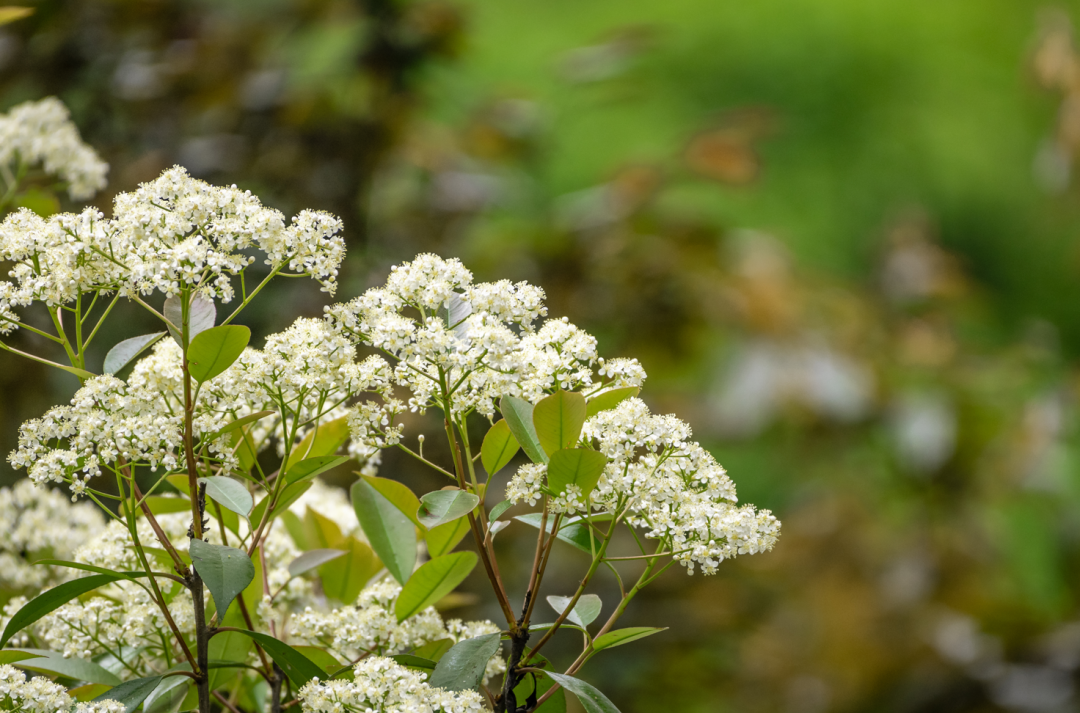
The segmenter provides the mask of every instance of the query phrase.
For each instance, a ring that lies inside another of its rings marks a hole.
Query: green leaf
[[[10,649],[0,651],[0,665],[9,664],[28,659],[36,658],[40,658],[42,655],[19,650]]]
[[[524,705],[532,706],[537,698],[543,695],[556,684],[548,677],[538,677],[534,674],[530,674],[521,680],[514,690],[517,706]],[[560,687],[539,707],[535,709],[534,713],[566,713],[566,702],[565,693]],[[539,668],[550,667],[550,662],[544,656],[537,654],[529,655],[532,666]],[[529,648],[525,652],[529,654]],[[508,705],[507,710],[512,709]]]
[[[614,705],[608,698],[593,686],[579,679],[567,675],[550,672],[546,672],[546,674],[575,695],[581,703],[587,713],[620,713]]]
[[[626,399],[636,396],[640,391],[640,387],[626,387],[605,391],[595,396],[588,401],[587,408],[587,417],[591,417],[603,411],[613,408]]]
[[[513,436],[529,458],[535,463],[544,463],[548,462],[548,457],[541,445],[536,432],[533,421],[533,406],[526,401],[512,396],[504,396],[500,403],[500,409],[507,424]]]
[[[251,582],[255,575],[255,567],[246,553],[236,548],[208,543],[198,539],[192,539],[189,551],[195,567],[213,597],[218,613],[219,620],[224,619],[230,604]]]
[[[277,639],[268,635],[247,630],[241,630],[237,632],[250,637],[264,649],[285,673],[296,688],[300,688],[313,678],[326,679],[327,673],[302,653]]]
[[[667,630],[667,627],[662,628],[646,627],[631,627],[622,629],[610,631],[596,638],[593,643],[593,650],[598,651],[623,645],[652,635]]]
[[[35,187],[30,187],[17,196],[14,202],[19,207],[28,208],[39,216],[46,218],[60,211],[60,205],[56,196],[50,191]],[[0,9],[0,24],[5,24],[2,16],[16,8],[5,7]]]
[[[201,332],[190,341],[187,354],[188,368],[192,378],[201,383],[208,381],[221,374],[237,360],[249,343],[251,333],[248,327],[237,325],[227,325],[207,329]]]
[[[29,16],[34,12],[34,9],[29,7],[21,7],[10,6],[0,8],[0,26],[4,25]]]
[[[489,518],[488,516],[489,523],[495,522],[507,510],[511,508],[513,504],[509,501],[505,500],[494,506],[489,512]]]
[[[439,661],[428,682],[432,686],[452,691],[473,690],[479,686],[488,662],[499,651],[501,634],[499,632],[463,640],[454,645]]]
[[[186,497],[177,497],[169,495],[152,495],[145,498],[145,503],[154,515],[160,515],[181,512],[191,512],[191,505],[190,500]],[[136,513],[137,516],[145,516],[141,508]]]
[[[77,686],[68,690],[68,695],[74,700],[78,702],[88,702],[102,693],[107,691],[112,687],[107,685],[90,683]]]
[[[557,534],[557,538],[587,553],[592,553],[592,547],[588,526],[577,522],[562,524]],[[515,517],[514,519],[539,529],[542,517],[541,513],[531,513]],[[553,523],[550,517],[546,526],[546,532],[551,533]],[[600,536],[593,534],[598,546]]]
[[[451,638],[443,638],[428,643],[414,649],[413,653],[417,656],[438,662],[442,657],[455,643]]]
[[[185,676],[170,676],[164,678],[143,702],[143,713],[173,713],[179,709],[180,705],[187,693],[187,687],[192,684],[191,679]],[[176,668],[172,670],[190,670],[190,666],[184,665],[183,668]]]
[[[428,493],[420,498],[421,505],[417,512],[417,516],[421,524],[430,529],[463,517],[473,510],[481,501],[477,495],[458,489],[451,490],[441,490]]]
[[[265,410],[256,412],[235,420],[231,422],[217,431],[202,437],[202,442],[210,442],[245,425],[252,423],[268,416],[278,413],[272,410]]]
[[[418,527],[424,529],[417,516],[420,505],[420,501],[412,491],[401,482],[389,479],[372,476],[360,476],[370,485],[381,494],[412,521]]]
[[[315,569],[324,564],[339,558],[347,554],[346,550],[336,549],[316,549],[305,552],[294,559],[288,566],[288,570],[291,577],[297,577],[305,573]]]
[[[27,648],[20,651],[37,655],[39,657],[28,660],[20,661],[16,665],[21,668],[43,673],[60,675],[80,681],[115,686],[120,685],[121,681],[117,676],[103,667],[91,661],[75,657],[66,658],[60,653],[46,650]]]
[[[366,584],[382,569],[383,565],[369,546],[353,537],[338,542],[338,546],[348,548],[347,554],[343,559],[319,567],[319,573],[324,594],[347,605],[354,603]]]
[[[580,597],[571,612],[565,618],[581,627],[585,628],[597,618],[602,608],[602,602],[596,594],[585,594]],[[547,597],[548,602],[557,613],[561,615],[566,609],[570,603],[572,598],[552,595]]]
[[[144,572],[123,572],[115,571],[104,568],[82,563],[60,560],[44,559],[33,562],[34,565],[49,566],[59,566],[113,576],[123,579],[131,581],[137,578],[144,578],[150,576]]]
[[[306,541],[320,548],[334,548],[344,539],[343,535],[337,523],[314,510],[310,506],[305,509],[303,524]]]
[[[313,486],[313,481],[302,481],[284,487],[278,498],[278,503],[270,514],[271,519],[286,510],[291,504],[297,500],[309,489]],[[271,495],[269,494],[254,506],[248,520],[257,526],[262,520],[264,512],[268,506]]]
[[[253,497],[242,484],[230,478],[223,476],[199,477],[199,482],[206,485],[206,494],[222,506],[233,512],[246,518],[251,511],[253,506]]]
[[[441,556],[449,552],[467,535],[471,528],[469,520],[462,518],[453,521],[428,530],[425,535],[429,555],[433,558]]]
[[[409,580],[416,558],[416,532],[412,521],[389,500],[366,480],[362,478],[351,487],[351,499],[361,526],[372,548],[392,576],[403,585]]]
[[[3,648],[14,634],[40,619],[78,596],[121,579],[128,579],[126,575],[112,574],[99,574],[63,583],[44,592],[27,603],[11,617],[0,639],[0,648]]]
[[[404,585],[395,604],[395,618],[400,622],[438,601],[448,594],[466,578],[478,562],[477,554],[470,552],[456,552],[432,559],[420,567]]]
[[[162,680],[161,675],[143,678],[133,679],[122,683],[97,697],[93,701],[114,700],[120,702],[125,706],[125,713],[132,713],[158,686]]]
[[[348,461],[349,456],[318,456],[307,458],[296,463],[285,472],[285,483],[293,483],[310,479],[326,471],[336,467]]]
[[[507,465],[520,449],[520,445],[511,432],[508,422],[504,419],[494,424],[484,438],[481,449],[481,458],[483,466],[489,475],[493,475]]]
[[[533,421],[538,439],[541,445],[549,456],[563,449],[573,448],[578,442],[586,416],[587,408],[584,396],[579,393],[560,390],[546,397],[536,404],[533,411]]]
[[[313,646],[297,646],[293,649],[300,653],[325,671],[328,672],[343,665],[335,657],[319,647]]]
[[[103,373],[114,374],[120,370],[165,335],[166,331],[144,335],[124,340],[115,345],[106,355],[103,368]]]
[[[214,326],[216,319],[216,308],[214,302],[200,295],[193,295],[190,299],[188,333],[188,344],[201,332]],[[182,309],[182,302],[179,294],[166,299],[164,303],[163,314],[168,321],[168,329],[177,343],[182,345],[181,334],[177,331],[183,328]]]
[[[601,452],[584,448],[575,448],[556,451],[552,454],[547,473],[548,486],[557,494],[564,493],[568,485],[574,484],[579,488],[583,497],[588,496],[595,488],[608,462],[607,457]]]
[[[429,672],[435,669],[437,665],[436,661],[410,654],[398,654],[389,657],[399,664],[405,666],[422,670]]]
[[[349,435],[347,417],[344,416],[327,422],[318,424],[318,427],[308,432],[302,440],[292,450],[284,468],[285,472],[301,461],[308,458],[333,454],[345,441]]]

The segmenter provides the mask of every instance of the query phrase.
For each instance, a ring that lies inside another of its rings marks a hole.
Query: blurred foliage
[[[678,411],[732,473],[744,499],[773,509],[786,524],[774,554],[728,564],[712,579],[669,574],[640,605],[676,623],[632,656],[599,658],[585,670],[626,711],[823,713],[827,711],[1075,711],[1080,663],[1080,514],[1076,363],[1080,352],[1077,242],[1080,196],[1071,178],[1080,144],[1080,66],[1069,19],[1080,19],[1080,3],[1051,10],[998,0],[928,4],[846,0],[613,2],[396,2],[392,0],[218,0],[211,2],[42,0],[31,15],[0,28],[0,109],[52,93],[67,101],[84,136],[113,164],[109,192],[129,189],[176,161],[209,180],[249,187],[287,213],[306,207],[329,209],[345,218],[351,252],[338,297],[349,298],[384,275],[389,265],[426,249],[460,257],[484,279],[529,279],[548,290],[551,309],[599,335],[606,354],[638,356],[650,374],[654,409]],[[0,356],[4,404],[0,445],[9,450],[18,424],[76,386]],[[321,295],[290,283],[254,326],[261,333],[321,309]],[[410,464],[390,456],[383,474],[416,479]]]

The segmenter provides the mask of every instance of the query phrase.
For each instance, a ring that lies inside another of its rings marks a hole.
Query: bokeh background
[[[213,183],[238,183],[289,214],[308,207],[330,210],[346,220],[349,255],[338,297],[346,299],[383,280],[390,266],[425,250],[462,258],[480,279],[529,279],[548,290],[550,309],[598,335],[604,354],[638,356],[650,375],[644,397],[656,411],[679,413],[731,472],[743,499],[771,509],[784,521],[783,537],[772,554],[735,560],[710,579],[671,571],[631,607],[626,624],[668,624],[670,631],[591,662],[583,673],[626,713],[1057,712],[1080,710],[1080,432],[1080,190],[1073,176],[1080,143],[1080,60],[1072,33],[1080,2],[1051,6],[1005,0],[800,0],[623,2],[551,0],[39,0],[30,16],[0,27],[0,108],[55,94],[68,104],[83,135],[113,166],[100,206],[176,162]],[[11,450],[19,423],[74,392],[76,380],[0,354],[0,450]],[[299,281],[285,281],[248,320],[258,335],[281,329],[299,315],[319,315],[327,297]],[[411,464],[389,456],[381,474],[424,485]],[[137,332],[135,312],[100,340],[101,348]],[[570,552],[555,589],[580,577]],[[510,531],[503,535],[508,554],[531,546]],[[45,349],[20,331],[15,346]],[[468,614],[496,616],[477,599]],[[21,477],[3,465],[2,482]]]

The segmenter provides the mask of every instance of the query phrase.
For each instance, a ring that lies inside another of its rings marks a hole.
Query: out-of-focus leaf
[[[611,409],[615,407],[627,398],[637,396],[640,391],[640,387],[625,387],[605,391],[590,399],[587,404],[587,417],[591,417],[603,411]]]

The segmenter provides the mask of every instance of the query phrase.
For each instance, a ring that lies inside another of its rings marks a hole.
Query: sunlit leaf
[[[432,559],[420,567],[404,585],[395,604],[395,616],[399,622],[433,604],[448,594],[462,582],[475,567],[478,561],[477,554],[470,552],[456,552]]]
[[[504,418],[493,425],[484,438],[481,449],[481,460],[484,468],[489,475],[494,475],[511,461],[521,447],[510,430],[508,423]]]
[[[433,528],[465,516],[469,513],[478,505],[480,500],[477,495],[459,489],[434,491],[426,494],[420,498],[421,505],[417,512],[417,516],[421,524],[428,528]]]
[[[636,387],[625,387],[605,391],[595,396],[588,401],[587,406],[587,417],[591,417],[603,411],[614,408],[624,400],[638,395],[640,388]]]
[[[546,397],[536,404],[533,410],[533,422],[537,436],[543,449],[549,456],[563,449],[573,448],[577,444],[586,416],[587,408],[584,396],[579,393],[560,390]]]
[[[563,494],[569,484],[579,487],[582,497],[588,496],[595,488],[608,462],[607,457],[601,452],[584,448],[573,448],[554,452],[548,465],[547,478],[549,487],[557,494]]]
[[[607,632],[594,640],[593,645],[594,652],[623,645],[661,632],[667,630],[667,628],[641,627],[631,627]]]
[[[201,383],[208,381],[224,372],[239,358],[248,344],[251,335],[250,328],[238,325],[227,325],[207,329],[201,332],[190,341],[187,354],[188,368],[192,378]]]

